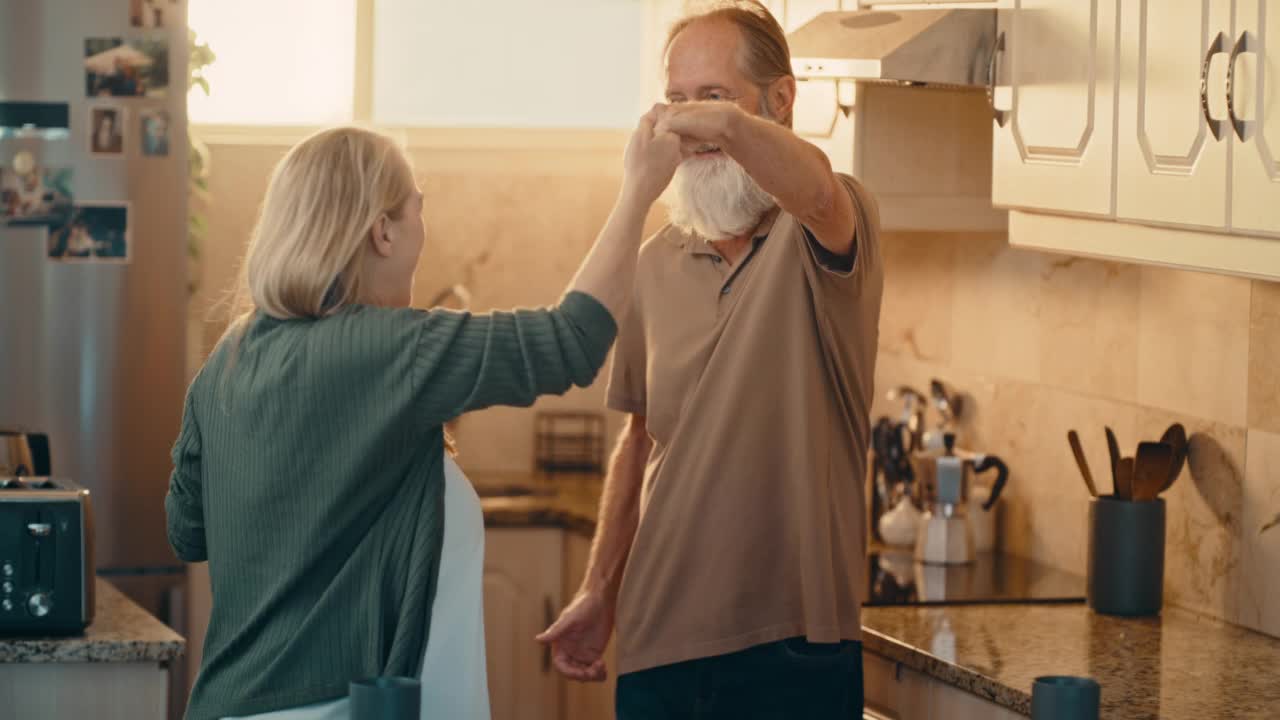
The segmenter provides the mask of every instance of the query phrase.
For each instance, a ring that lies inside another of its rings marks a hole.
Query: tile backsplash
[[[1129,454],[1140,439],[1156,439],[1170,422],[1181,421],[1193,437],[1189,467],[1168,494],[1167,601],[1280,637],[1280,528],[1259,535],[1259,527],[1280,508],[1280,285],[1212,275],[1049,255],[1009,247],[1001,234],[892,233],[883,238],[886,273],[874,415],[894,412],[883,391],[903,382],[927,391],[929,378],[941,378],[969,397],[960,432],[961,446],[1003,456],[1012,472],[1000,513],[1004,549],[1082,573],[1088,497],[1065,440],[1067,429],[1078,429],[1096,479],[1110,490],[1103,426],[1111,425]],[[469,287],[474,310],[550,303],[561,293],[611,208],[619,181],[622,138],[616,147],[511,149],[506,147],[414,150],[414,158],[426,199],[427,244],[417,278],[416,297],[421,303],[455,282]],[[193,308],[208,349],[223,327],[207,310],[230,284],[272,167],[284,146],[214,146],[212,188],[216,206],[203,259],[203,283]],[[528,410],[499,408],[468,415],[456,427],[464,466],[477,470],[529,470],[533,454],[533,415]],[[604,376],[591,388],[540,401],[538,407],[595,410],[603,407]],[[609,432],[616,432],[622,418],[610,412]]]
[[[1280,613],[1264,599],[1280,595],[1280,530],[1260,535],[1260,526],[1280,511],[1280,349],[1280,285],[1223,276],[1044,254],[1009,247],[1000,235],[900,233],[885,236],[886,286],[877,374],[876,416],[897,412],[882,390],[904,383],[926,391],[930,378],[938,377],[968,396],[970,403],[959,429],[961,446],[1002,456],[1012,468],[1000,514],[1004,549],[1082,573],[1085,561],[1088,495],[1065,440],[1068,429],[1078,430],[1096,480],[1107,493],[1110,483],[1103,426],[1114,428],[1127,455],[1141,439],[1156,439],[1171,422],[1182,422],[1192,437],[1188,467],[1167,495],[1166,601],[1280,637]]]

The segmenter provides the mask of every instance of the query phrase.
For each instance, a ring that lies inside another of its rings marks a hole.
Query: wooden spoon
[[[1132,482],[1133,501],[1148,501],[1156,499],[1168,480],[1175,458],[1174,450],[1170,445],[1154,442],[1143,442],[1139,444],[1134,462],[1134,474]]]
[[[1068,440],[1072,450],[1078,467],[1092,497],[1098,497],[1098,492],[1093,479],[1079,439],[1078,433],[1073,429],[1068,431]]]
[[[1180,475],[1187,457],[1188,447],[1188,441],[1185,429],[1181,424],[1175,423],[1169,427],[1161,438],[1161,442],[1170,446],[1173,451],[1173,462],[1168,477],[1160,489],[1160,493],[1167,491]]]
[[[1117,460],[1114,480],[1115,482],[1115,496],[1120,499],[1125,500],[1133,500],[1133,483],[1135,462],[1133,458],[1120,458]]]
[[[1114,433],[1108,425],[1105,430],[1113,479],[1113,483],[1116,487],[1116,494],[1119,495],[1118,485],[1119,481],[1117,474],[1117,469],[1121,456],[1117,439]]]

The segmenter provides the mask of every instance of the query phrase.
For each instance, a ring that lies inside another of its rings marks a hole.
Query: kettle
[[[954,453],[955,434],[947,433],[944,438],[945,454],[934,457],[933,492],[919,525],[915,547],[915,560],[931,564],[965,564],[974,560],[974,537],[968,512],[971,476],[995,469],[997,476],[986,502],[980,506],[982,512],[990,512],[996,503],[1008,477],[1008,468],[1000,458],[993,455],[967,454],[963,457]]]

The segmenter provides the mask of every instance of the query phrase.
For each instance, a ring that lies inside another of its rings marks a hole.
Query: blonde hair
[[[691,25],[706,20],[723,20],[732,23],[739,31],[743,41],[740,47],[739,66],[746,77],[763,92],[776,80],[785,76],[794,77],[789,48],[784,30],[765,6],[756,0],[720,0],[701,4],[701,9],[685,16],[672,25],[668,33],[663,53],[665,57],[676,37]],[[789,128],[792,124],[792,118],[790,113],[785,117],[779,119]]]
[[[416,187],[409,159],[390,137],[354,126],[323,130],[295,145],[275,167],[244,259],[232,308],[233,322],[228,330],[237,340],[257,310],[276,319],[322,318],[364,298],[362,270],[367,250],[367,238],[376,221],[384,215],[397,220]]]

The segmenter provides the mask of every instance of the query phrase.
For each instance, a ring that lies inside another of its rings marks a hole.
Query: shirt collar
[[[677,242],[680,247],[690,254],[697,255],[719,256],[718,252],[706,241],[687,231],[682,231],[679,236]],[[758,248],[768,237],[781,213],[781,209],[776,206],[771,210],[767,212],[753,232],[753,249]]]

